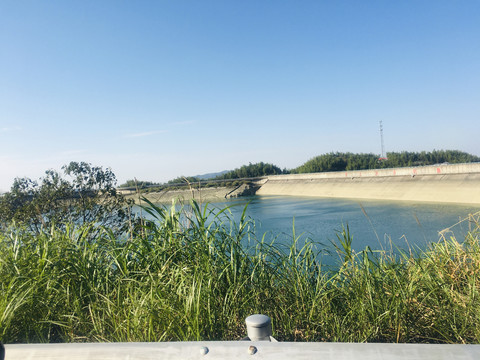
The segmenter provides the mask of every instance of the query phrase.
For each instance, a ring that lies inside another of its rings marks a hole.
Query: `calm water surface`
[[[261,237],[265,233],[278,235],[281,240],[287,243],[291,242],[292,238],[293,220],[297,236],[303,233],[302,238],[308,237],[320,243],[329,244],[336,239],[336,231],[342,230],[342,225],[348,226],[353,237],[353,247],[355,251],[361,251],[367,246],[375,250],[386,250],[397,247],[405,249],[418,247],[425,248],[427,244],[439,240],[439,232],[447,228],[451,229],[445,236],[455,235],[459,240],[468,232],[470,224],[468,220],[456,224],[470,214],[480,211],[480,207],[464,205],[362,200],[358,200],[281,196],[256,196],[211,205],[221,208],[229,205],[234,218],[238,220],[244,208],[248,202],[247,214],[255,220],[257,237]]]

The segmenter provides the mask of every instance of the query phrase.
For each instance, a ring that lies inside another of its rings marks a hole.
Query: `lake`
[[[255,220],[258,239],[265,233],[278,235],[282,242],[290,243],[292,239],[293,220],[295,224],[296,235],[303,233],[303,238],[308,237],[318,242],[329,245],[336,237],[336,233],[348,225],[350,233],[353,237],[353,247],[356,252],[361,251],[367,246],[374,250],[388,250],[396,247],[405,249],[418,247],[424,249],[428,243],[439,241],[439,231],[450,228],[444,232],[446,237],[454,235],[460,240],[465,236],[472,224],[468,220],[468,215],[480,211],[480,206],[449,204],[381,201],[302,197],[280,196],[256,196],[248,198],[243,198],[212,204],[220,209],[229,205],[233,216],[238,220],[248,202],[247,215]]]
[[[319,244],[318,248],[324,250],[333,249],[332,242],[336,240],[336,234],[344,227],[348,227],[353,238],[352,247],[356,252],[364,250],[367,246],[374,250],[384,250],[397,252],[397,248],[406,250],[425,249],[429,243],[436,242],[440,239],[440,231],[447,238],[454,235],[460,242],[472,227],[472,223],[468,219],[468,215],[480,211],[480,206],[436,203],[366,200],[353,200],[334,198],[324,198],[285,196],[254,196],[227,200],[209,205],[221,210],[228,206],[233,218],[238,222],[245,207],[247,216],[255,221],[255,232],[257,239],[261,239],[264,234],[267,241],[276,237],[276,242],[287,245],[292,244],[293,234],[293,224],[295,224],[295,233],[297,237],[301,235],[299,246],[308,238]],[[334,259],[323,256],[323,263],[333,263]]]

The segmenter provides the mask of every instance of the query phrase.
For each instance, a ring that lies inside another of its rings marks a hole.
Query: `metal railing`
[[[267,315],[250,315],[246,320],[248,337],[241,341],[209,341],[187,342],[135,343],[90,343],[5,345],[5,354],[0,347],[0,360],[5,356],[5,360],[47,359],[66,360],[99,360],[122,359],[126,360],[181,359],[228,359],[251,359],[298,360],[302,359],[343,360],[397,360],[401,359],[432,360],[441,360],[480,359],[480,345],[409,344],[349,343],[325,343],[313,342],[307,343],[277,342],[272,336],[271,320]]]
[[[246,183],[259,181],[267,178],[269,176],[262,176],[264,177],[241,178],[230,179],[212,180],[204,180],[196,181],[188,183],[187,182],[166,184],[160,184],[146,185],[139,187],[138,190],[142,190],[153,189],[160,191],[168,189],[187,189],[191,188],[205,187],[206,185],[215,184],[219,185],[229,183],[237,182],[242,183]],[[116,191],[136,191],[137,188],[132,186],[133,187],[118,187]]]

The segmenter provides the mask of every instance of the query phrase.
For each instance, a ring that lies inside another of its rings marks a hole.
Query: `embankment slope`
[[[221,187],[217,188],[198,188],[174,190],[168,190],[159,192],[143,193],[139,195],[134,193],[126,196],[132,199],[138,204],[142,204],[141,198],[143,197],[154,203],[171,203],[173,200],[183,202],[187,202],[191,199],[195,199],[198,203],[207,202],[219,202],[224,201],[228,194],[235,190],[235,187]]]
[[[472,163],[470,164],[448,164],[433,166],[415,167],[390,169],[304,174],[270,176],[263,180],[263,184],[255,194],[259,195],[283,195],[329,197],[336,198],[369,199],[394,200],[451,203],[480,204],[480,163]]]

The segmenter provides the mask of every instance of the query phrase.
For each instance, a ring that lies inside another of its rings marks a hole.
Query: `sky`
[[[120,0],[0,0],[0,191],[8,191],[16,177],[40,178],[48,168],[58,170],[71,161],[82,161],[113,170],[120,184],[130,179],[164,182],[179,176],[190,176],[233,169],[249,163],[267,162],[289,170],[318,155],[331,152],[381,153],[379,122],[383,122],[385,150],[392,151],[462,150],[480,157],[480,2],[476,0],[453,1],[449,0],[379,1],[189,0],[124,1]]]

